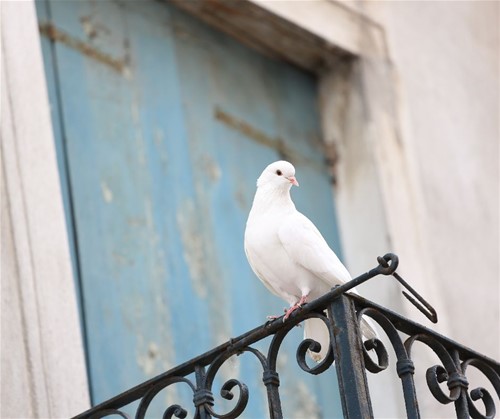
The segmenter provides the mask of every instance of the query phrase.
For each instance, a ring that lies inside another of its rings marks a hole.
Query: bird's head
[[[300,186],[295,177],[295,169],[293,165],[286,161],[277,161],[272,163],[266,167],[260,176],[257,181],[257,188],[265,187],[267,188],[289,190],[292,185]]]

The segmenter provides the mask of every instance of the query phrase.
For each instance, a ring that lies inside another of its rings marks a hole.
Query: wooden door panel
[[[38,4],[41,27],[52,19],[53,26],[43,44],[49,83],[51,103],[62,111],[53,114],[62,172],[67,169],[69,198],[67,206],[74,235],[75,265],[77,263],[93,402],[99,402],[264,322],[266,314],[279,313],[285,303],[270,295],[249,269],[243,249],[243,234],[258,175],[265,165],[284,156],[296,164],[301,187],[292,191],[298,207],[315,221],[333,247],[339,250],[333,198],[321,148],[314,77],[284,63],[264,57],[167,4],[152,1],[130,2],[52,1]],[[319,416],[321,411],[340,412],[334,369],[319,377],[305,376],[294,363],[295,351],[303,330],[296,329],[284,343],[281,392],[286,416]],[[265,417],[267,413],[260,371],[254,360],[231,362],[218,381],[232,377],[240,378],[250,386],[251,400],[244,417]],[[168,401],[190,406],[191,396],[187,390],[176,388],[165,396]],[[161,413],[161,402],[155,411]]]

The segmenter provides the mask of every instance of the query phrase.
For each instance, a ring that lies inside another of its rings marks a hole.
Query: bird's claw
[[[298,309],[300,309],[307,303],[306,298],[307,300],[307,295],[303,296],[302,296],[299,301],[288,309],[285,308],[285,314],[283,320],[284,321],[295,311]]]
[[[296,304],[288,309],[285,314],[283,318],[283,321],[287,320],[293,312],[302,307],[301,305]]]
[[[307,303],[306,300],[307,296],[303,296],[299,301],[292,306],[288,308],[285,307],[284,310],[283,322],[284,322],[289,318],[292,313],[298,309],[300,309]],[[272,321],[276,320],[280,316],[272,315],[268,315],[267,317],[268,321]]]

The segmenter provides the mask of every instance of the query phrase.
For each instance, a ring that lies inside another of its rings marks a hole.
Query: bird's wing
[[[265,278],[270,275],[266,275],[265,263],[259,258],[258,254],[251,254],[245,245],[245,251],[247,259],[253,271],[256,275],[266,287],[270,291],[277,296],[281,297],[279,291],[275,289],[271,282],[270,282]],[[261,269],[257,268],[261,266]]]
[[[319,231],[311,221],[305,216],[297,211],[282,221],[282,224],[278,231],[279,238],[287,253],[294,262],[311,272],[321,279],[331,287],[349,281],[351,277],[347,270],[329,246]]]

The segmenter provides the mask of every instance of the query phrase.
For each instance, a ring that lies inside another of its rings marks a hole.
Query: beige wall
[[[313,0],[296,2],[256,0],[257,4],[326,40],[362,58],[361,82],[354,77],[346,81],[355,85],[345,102],[375,100],[378,104],[360,104],[373,108],[345,110],[343,103],[331,106],[338,109],[324,112],[327,142],[330,131],[339,152],[340,180],[336,191],[339,198],[340,218],[349,267],[354,275],[374,264],[365,251],[367,244],[356,238],[364,232],[368,234],[370,251],[387,246],[385,238],[375,239],[381,232],[360,223],[361,206],[350,189],[354,180],[362,195],[378,193],[382,198],[389,246],[401,256],[401,267],[408,279],[437,309],[441,319],[435,329],[494,358],[500,355],[499,264],[499,3],[491,1],[355,1]],[[371,124],[378,119],[372,134],[354,133],[355,126],[343,131],[347,115],[356,114],[358,124]],[[366,171],[367,151],[375,156],[379,179]],[[324,96],[342,94],[342,82],[333,86]],[[389,302],[385,293],[373,289],[368,294]],[[405,313],[418,321],[426,323],[412,308]],[[376,204],[377,221],[383,221],[378,213],[381,208]],[[354,166],[361,161],[362,171]]]
[[[388,212],[388,230],[395,251],[400,254],[403,274],[438,310],[439,323],[430,327],[496,360],[500,357],[499,197],[499,6],[499,2],[363,1],[344,4],[369,18],[383,30],[394,92],[394,115],[399,146],[405,155],[415,214],[409,218],[402,212]],[[426,417],[449,417],[451,409],[435,402],[425,389],[421,374],[415,375],[421,412]],[[397,398],[389,397],[385,400],[397,400],[399,390],[377,376],[379,386],[372,386],[375,413],[399,416],[396,405],[379,403],[387,392]],[[406,246],[418,246],[419,241],[421,245],[420,257],[424,257],[428,266],[425,276],[419,279],[416,268],[404,269],[416,261],[408,260],[416,255]],[[422,324],[430,325],[420,314],[403,302],[404,314]],[[404,228],[410,218],[418,227],[417,236],[406,235]],[[417,363],[417,371],[429,367],[431,358]],[[398,146],[393,145],[391,155],[397,153]],[[376,300],[384,298],[373,291]],[[407,199],[402,191],[401,200]],[[398,199],[397,192],[391,200]],[[419,356],[429,356],[426,351]],[[473,380],[471,385],[480,383]]]
[[[0,173],[1,183],[1,342],[0,350],[1,384],[0,418],[59,418],[72,416],[86,409],[89,404],[89,399],[84,356],[64,216],[41,52],[35,10],[33,2],[2,2],[1,9],[1,111]]]
[[[499,83],[499,2],[475,1],[452,2],[434,1],[313,1],[306,2],[277,2],[255,1],[270,10],[369,61],[386,60],[389,84],[382,87],[380,107],[388,107],[386,101],[392,101],[394,108],[387,125],[394,125],[398,144],[390,154],[398,154],[397,147],[403,149],[405,168],[399,173],[410,178],[409,185],[415,201],[413,218],[419,227],[418,237],[423,243],[432,275],[425,279],[415,278],[417,282],[432,282],[431,290],[440,295],[425,295],[439,306],[440,322],[447,325],[442,331],[463,342],[492,356],[499,356],[499,338],[492,330],[499,330]],[[389,235],[399,228],[404,233],[396,214],[389,222]],[[382,44],[383,53],[374,54],[373,44]],[[373,26],[379,29],[379,40],[373,40]],[[360,123],[373,115],[359,113]],[[391,156],[387,156],[387,165],[392,164]],[[402,260],[402,265],[416,262]],[[376,141],[383,142],[386,138],[379,137]],[[393,244],[402,238],[392,238]],[[342,8],[353,13],[342,12]]]
[[[434,276],[428,279],[437,283],[436,291],[441,295],[438,308],[441,319],[447,317],[448,330],[444,330],[449,336],[479,351],[496,358],[500,357],[499,322],[499,104],[499,3],[475,1],[451,2],[404,2],[368,1],[355,5],[383,26],[386,36],[389,54],[396,76],[399,112],[402,122],[402,140],[414,169],[422,205],[425,241],[433,266]]]

